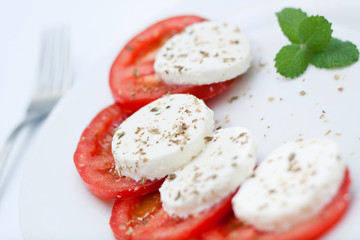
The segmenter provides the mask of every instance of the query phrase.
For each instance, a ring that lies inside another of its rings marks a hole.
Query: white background
[[[184,0],[137,0],[129,1],[104,0],[78,1],[64,0],[60,1],[32,0],[28,1],[22,0],[0,0],[0,115],[0,149],[13,128],[19,123],[24,116],[36,78],[39,53],[41,32],[49,27],[66,24],[71,27],[73,75],[75,79],[91,63],[100,58],[109,47],[124,41],[122,34],[132,35],[139,31],[142,26],[150,24],[152,19],[172,5]],[[6,167],[5,175],[0,177],[0,239],[22,239],[19,223],[19,202],[20,186],[29,153],[33,146],[32,142],[41,125],[33,130],[24,131],[19,138]],[[251,1],[242,0],[244,6],[259,4],[261,0]]]

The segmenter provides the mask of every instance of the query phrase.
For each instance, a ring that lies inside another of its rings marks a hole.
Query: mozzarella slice
[[[208,137],[209,142],[203,152],[185,167],[178,170],[173,173],[169,174],[167,178],[160,189],[161,199],[165,210],[169,215],[173,215],[184,218],[210,208],[217,203],[236,190],[243,181],[251,175],[255,166],[256,158],[256,146],[250,133],[245,129],[238,127],[217,130],[212,137]]]
[[[168,174],[185,165],[203,149],[205,145],[204,137],[212,135],[213,128],[214,124],[213,119],[213,111],[205,105],[203,101],[191,95],[181,94],[167,95],[145,106],[124,121],[118,128],[113,137],[112,146],[112,151],[115,161],[116,168],[119,174],[137,180],[152,179],[160,179],[164,177]]]
[[[232,201],[234,213],[241,220],[247,223],[254,225],[257,229],[267,231],[275,231],[286,230],[314,216],[329,203],[336,194],[343,180],[345,171],[345,165],[340,157],[338,148],[336,144],[329,140],[323,139],[312,139],[304,141],[293,142],[283,145],[270,154],[258,167],[255,172],[255,177],[251,178],[243,184],[235,196]]]
[[[251,59],[251,55],[249,42],[242,32],[237,27],[222,23],[206,21],[189,25],[182,33],[175,35],[164,44],[157,55],[154,66],[156,72],[167,84],[189,84],[200,85],[220,82],[232,79],[247,71],[250,65]]]

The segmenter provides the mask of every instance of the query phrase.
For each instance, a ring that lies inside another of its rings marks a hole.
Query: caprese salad
[[[285,143],[258,164],[256,141],[248,130],[242,127],[236,127],[214,130],[213,111],[202,101],[219,94],[229,87],[233,81],[247,71],[251,62],[250,43],[238,27],[206,20],[200,17],[190,15],[169,18],[154,24],[128,42],[113,63],[110,73],[110,88],[114,97],[115,103],[101,111],[83,132],[74,156],[75,165],[83,181],[93,194],[103,199],[116,199],[109,223],[116,239],[316,239],[328,231],[344,214],[349,204],[349,173],[336,144],[326,139],[313,139]]]

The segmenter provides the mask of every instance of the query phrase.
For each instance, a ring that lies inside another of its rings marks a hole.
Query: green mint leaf
[[[332,32],[331,25],[324,17],[320,16],[312,16],[305,19],[300,23],[299,28],[299,37],[300,43],[304,44],[310,51],[315,52],[320,51],[328,45],[330,41]]]
[[[306,69],[309,64],[309,60],[310,58],[305,48],[301,47],[301,45],[297,44],[291,44],[293,45],[288,45],[283,47],[277,54],[275,58],[275,67],[277,68],[277,72],[281,74],[282,76],[290,78],[294,78],[300,76]]]
[[[311,63],[315,66],[319,68],[335,68],[342,67],[350,65],[355,62],[359,59],[359,51],[356,46],[352,43],[348,41],[345,42],[333,37],[327,47],[320,52],[314,54],[311,59]]]
[[[281,11],[277,13],[276,14],[280,27],[286,37],[293,43],[299,43],[299,26],[302,21],[306,18],[307,18],[307,14],[306,13],[301,11],[301,9],[287,8],[286,8]]]

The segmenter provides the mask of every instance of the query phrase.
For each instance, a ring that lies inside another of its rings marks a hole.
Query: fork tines
[[[69,27],[62,26],[49,29],[43,32],[41,44],[41,49],[39,65],[39,73],[37,87],[35,90],[34,95],[52,95],[57,94],[61,95],[68,87],[72,85],[72,81],[70,69],[70,31]]]

